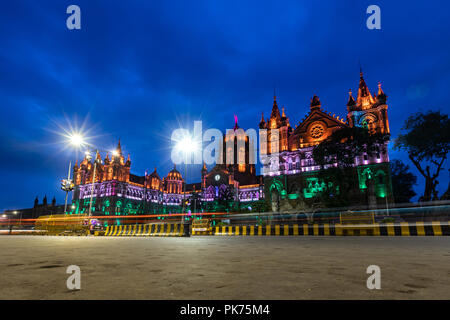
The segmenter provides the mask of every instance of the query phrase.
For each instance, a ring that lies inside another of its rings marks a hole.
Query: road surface
[[[181,238],[129,238],[31,236],[0,236],[0,299],[450,299],[450,237],[262,237],[216,236]],[[369,265],[378,265],[381,269],[381,290],[369,290],[365,284],[369,275],[365,272]],[[70,275],[65,272],[69,265],[78,265],[81,270],[81,290],[68,290],[65,283]]]

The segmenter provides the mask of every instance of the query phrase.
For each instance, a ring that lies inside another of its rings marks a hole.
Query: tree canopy
[[[391,173],[391,178],[394,200],[396,203],[400,203],[409,202],[411,198],[415,196],[416,192],[413,190],[413,186],[417,184],[417,177],[409,171],[409,166],[404,164],[401,160],[394,159],[390,161]]]
[[[405,150],[408,154],[410,159],[425,179],[425,189],[421,200],[426,201],[434,200],[438,199],[436,187],[438,183],[438,178],[450,148],[450,121],[447,114],[443,114],[439,111],[429,111],[425,113],[419,112],[412,115],[406,120],[402,129],[403,133],[399,134],[395,142],[394,148],[400,150]]]

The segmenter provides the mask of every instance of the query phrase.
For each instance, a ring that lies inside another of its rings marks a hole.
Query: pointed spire
[[[378,91],[377,100],[379,104],[384,104],[386,103],[387,97],[383,90],[382,90],[381,86],[381,82],[379,80],[378,85]]]
[[[280,114],[279,109],[277,104],[275,92],[274,93],[274,98],[272,110],[270,119],[276,118],[278,119],[280,118]]]
[[[233,129],[234,129],[235,132],[239,127],[238,124],[238,119],[237,115],[234,115],[235,124]]]
[[[378,95],[377,93],[378,96],[382,94],[384,94],[384,93],[381,87],[381,83],[379,80],[378,85]]]
[[[282,108],[282,117],[285,118],[286,118],[284,105]]]
[[[264,118],[264,113],[262,112],[261,120],[259,124],[259,128],[262,129],[266,128],[266,122]]]
[[[116,149],[118,154],[121,155],[122,155],[122,151],[120,137],[119,139],[117,149]]]
[[[370,94],[367,86],[364,79],[362,70],[360,67],[360,75],[359,90],[361,90],[361,91],[362,96],[368,96],[366,95]]]
[[[357,101],[358,106],[362,106],[364,108],[369,108],[371,104],[373,104],[375,101],[372,96],[365,82],[363,75],[362,69],[360,66],[360,77]]]
[[[349,93],[349,98],[347,104],[347,106],[354,106],[356,103],[352,95],[352,91],[350,88]]]

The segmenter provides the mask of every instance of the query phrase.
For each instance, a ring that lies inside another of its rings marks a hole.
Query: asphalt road
[[[64,237],[24,236],[0,236],[0,299],[450,299],[450,237],[235,237],[143,238]],[[378,265],[381,269],[381,290],[368,290],[366,284],[367,276],[366,269],[369,265]],[[68,290],[66,286],[67,275],[66,268],[70,265],[78,265],[81,270],[81,290]]]

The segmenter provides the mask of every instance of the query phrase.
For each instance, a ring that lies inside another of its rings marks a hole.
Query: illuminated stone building
[[[232,194],[234,201],[247,204],[263,199],[264,195],[262,183],[262,177],[257,177],[254,163],[249,165],[249,139],[243,135],[229,135],[226,139],[234,140],[232,150],[226,150],[226,142],[223,147],[223,164],[217,164],[209,173],[205,165],[202,169],[202,179],[201,183],[186,184],[180,172],[174,167],[165,177],[161,179],[156,169],[150,174],[139,176],[130,173],[131,162],[129,154],[125,162],[120,142],[111,157],[107,154],[103,161],[98,151],[93,160],[86,156],[80,164],[76,163],[74,167],[74,176],[75,188],[73,194],[73,208],[70,213],[79,214],[88,214],[91,195],[93,200],[91,209],[92,215],[167,214],[182,212],[184,200],[186,202],[185,206],[188,211],[194,205],[197,211],[218,209],[217,205],[220,193],[225,190],[229,190]],[[97,161],[95,176],[95,182],[93,183],[94,160]],[[225,164],[227,155],[235,160],[231,163]],[[234,132],[239,129],[236,122]],[[243,143],[239,143],[237,139],[243,139]]]
[[[326,181],[320,181],[317,174],[320,168],[314,161],[312,154],[314,147],[332,135],[336,130],[347,127],[362,126],[367,127],[370,133],[376,133],[389,134],[389,126],[387,112],[386,96],[379,83],[377,95],[372,96],[366,84],[361,71],[358,92],[356,102],[350,90],[347,106],[347,113],[346,117],[341,118],[324,110],[318,97],[314,96],[311,100],[309,111],[305,118],[292,128],[283,108],[281,116],[275,96],[270,118],[266,120],[262,117],[259,125],[260,129],[266,129],[267,143],[260,142],[261,149],[266,199],[271,205],[273,211],[295,209],[296,205],[303,200],[312,199],[327,187]],[[357,155],[354,165],[359,181],[359,193],[363,202],[373,204],[386,202],[386,197],[389,197],[388,201],[392,201],[392,194],[390,180],[389,160],[386,142],[374,157],[364,154]],[[357,199],[354,204],[359,204]]]
[[[130,173],[131,163],[130,156],[125,160],[120,142],[112,155],[107,154],[103,160],[98,152],[93,159],[85,158],[74,166],[75,189],[73,195],[74,213],[88,213],[91,194],[94,200],[92,205],[93,215],[151,214],[156,213],[168,214],[181,212],[184,200],[188,210],[194,202],[195,211],[221,210],[218,205],[223,195],[228,193],[227,198],[231,197],[236,205],[232,209],[252,206],[256,202],[265,201],[274,212],[304,209],[312,205],[307,202],[314,199],[328,188],[330,183],[318,177],[320,166],[315,163],[312,154],[314,147],[331,136],[336,130],[359,126],[368,128],[370,133],[390,134],[387,110],[386,97],[379,83],[377,95],[371,95],[361,72],[357,96],[355,101],[350,90],[347,106],[347,116],[341,118],[324,110],[319,97],[313,95],[307,115],[293,128],[283,106],[280,111],[275,95],[270,116],[265,120],[263,114],[259,124],[260,134],[260,159],[262,163],[261,175],[256,174],[255,162],[251,159],[254,148],[252,141],[238,125],[236,117],[234,127],[225,134],[218,163],[210,170],[204,165],[201,171],[201,182],[197,183],[187,184],[175,166],[165,177],[161,178],[156,169],[151,173],[140,176]],[[354,165],[354,174],[358,182],[355,186],[355,205],[391,202],[392,196],[387,142],[379,146],[379,152],[374,155],[363,154],[357,155]],[[94,184],[92,183],[95,158],[97,161]]]

